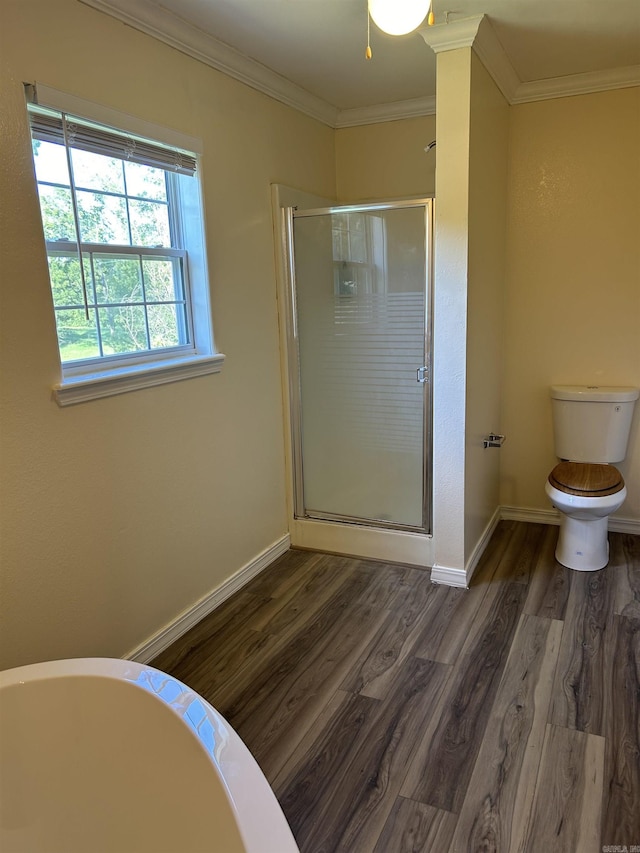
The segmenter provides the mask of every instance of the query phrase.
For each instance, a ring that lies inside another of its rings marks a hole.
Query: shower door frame
[[[433,218],[434,198],[427,197],[400,201],[331,206],[322,208],[299,209],[295,207],[283,207],[286,262],[286,296],[288,371],[288,385],[290,408],[294,521],[325,522],[404,534],[432,535],[432,417],[433,395],[432,369],[433,357]],[[424,362],[415,369],[426,368],[426,377],[423,382],[422,493],[422,525],[418,526],[318,511],[306,511],[304,500],[304,472],[302,422],[302,398],[296,293],[296,276],[294,238],[294,219],[343,213],[370,212],[423,207],[425,222],[425,267]]]

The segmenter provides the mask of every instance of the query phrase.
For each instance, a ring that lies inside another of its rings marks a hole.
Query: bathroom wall
[[[427,116],[336,130],[336,176],[337,196],[340,203],[356,202],[433,196],[435,189],[435,177],[436,149],[429,152],[424,151],[425,146],[436,138],[435,125],[435,115]]]
[[[2,535],[0,668],[56,657],[126,654],[286,534],[283,432],[271,216],[270,183],[279,182],[335,197],[334,131],[74,0],[4,0],[0,17],[1,109],[0,206],[2,463]],[[34,80],[203,139],[205,200],[213,314],[217,346],[228,358],[221,373],[60,409],[50,392],[59,375],[56,338],[32,165],[22,83]]]
[[[490,431],[501,432],[501,412],[507,196],[507,166],[509,131],[509,105],[476,54],[472,51],[469,164],[469,245],[467,307],[465,473],[465,566],[473,557],[473,553],[499,505],[501,449],[484,449],[483,440]]]
[[[556,461],[553,449],[551,411],[547,388],[552,384],[640,385],[640,87],[607,92],[512,106],[510,122],[509,200],[502,427],[509,438],[502,452],[501,499],[502,505],[550,510],[544,490],[545,479]],[[617,515],[640,522],[640,409],[637,405],[627,460],[619,466],[627,481],[628,499]]]

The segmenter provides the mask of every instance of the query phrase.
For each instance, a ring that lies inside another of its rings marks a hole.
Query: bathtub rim
[[[126,682],[133,688],[144,691],[171,711],[189,731],[193,739],[207,758],[220,781],[247,853],[300,853],[295,840],[277,799],[256,760],[238,734],[223,716],[197,692],[173,676],[146,664],[121,659],[96,657],[92,658],[75,658],[40,662],[0,671],[0,695],[3,689],[29,683],[65,678],[87,677]],[[212,752],[192,726],[185,722],[183,717],[190,698],[200,700],[215,731],[216,750]],[[163,696],[139,683],[137,679],[146,673],[167,679],[180,689],[180,701],[167,701]]]

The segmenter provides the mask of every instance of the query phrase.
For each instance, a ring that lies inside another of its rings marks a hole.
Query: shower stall
[[[292,486],[294,519],[423,535],[431,532],[431,338],[432,198],[401,202],[304,209],[284,209],[285,251],[287,264],[286,311]]]

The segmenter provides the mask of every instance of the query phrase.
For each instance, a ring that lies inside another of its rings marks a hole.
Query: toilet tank
[[[605,386],[558,386],[551,386],[552,411],[554,428],[555,451],[558,458],[578,462],[613,463],[622,461],[625,457],[634,407],[640,393],[640,389],[626,386],[619,387]]]

